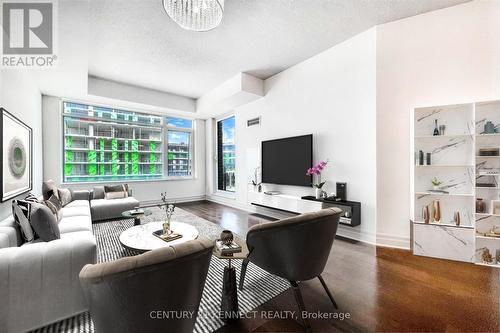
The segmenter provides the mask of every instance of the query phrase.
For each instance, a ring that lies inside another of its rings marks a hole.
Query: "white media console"
[[[262,192],[249,191],[248,195],[248,199],[251,204],[257,205],[265,207],[270,208],[292,213],[298,213],[298,214],[317,211],[322,209],[322,203],[320,202],[313,201],[301,199],[302,197],[283,194],[279,194],[269,195]]]
[[[249,191],[248,194],[248,200],[250,204],[261,207],[274,209],[290,213],[299,214],[318,211],[325,208],[332,207],[337,207],[343,210],[343,212],[340,218],[340,223],[345,225],[356,226],[360,224],[361,206],[359,202],[343,201],[337,202],[333,201],[329,202],[324,200],[316,200],[312,197],[307,199],[297,196],[282,194],[276,194],[270,195],[263,192]]]

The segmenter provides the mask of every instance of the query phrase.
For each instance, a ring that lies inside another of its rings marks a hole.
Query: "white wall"
[[[2,83],[0,87],[0,106],[1,106],[32,128],[33,132],[33,193],[37,195],[41,195],[41,186],[43,174],[42,151],[42,131],[41,108],[41,95],[30,74],[20,69],[11,69],[7,70],[0,70],[0,76]],[[11,200],[0,204],[0,220],[11,214]],[[26,193],[18,197],[25,197]]]
[[[141,201],[158,201],[160,198],[160,193],[166,191],[168,198],[178,201],[186,201],[205,198],[205,120],[195,120],[195,144],[194,148],[195,152],[195,179],[176,180],[134,181],[129,183],[132,188],[134,197]],[[44,179],[52,179],[59,184],[62,182],[62,114],[61,99],[57,97],[47,96],[43,96],[43,114],[44,144]],[[68,184],[62,185],[76,189],[91,189],[95,184]]]
[[[377,211],[377,243],[409,248],[410,226],[410,113],[414,107],[450,104],[500,98],[500,68],[499,35],[500,1],[481,0],[385,24],[377,27]]]
[[[224,202],[249,209],[253,209],[247,201],[247,187],[251,165],[250,156],[260,149],[260,141],[271,139],[312,133],[314,137],[314,161],[318,162],[322,159],[330,159],[330,163],[323,175],[323,180],[327,180],[326,191],[335,192],[335,182],[344,181],[348,183],[348,199],[362,202],[362,226],[354,229],[354,237],[373,242],[376,224],[376,157],[375,108],[376,84],[375,54],[376,30],[371,29],[276,75],[265,81],[265,97],[256,101],[236,109],[236,163],[237,175],[235,200],[224,200],[212,195],[211,199]],[[265,189],[278,188],[283,192],[299,195],[313,194],[312,188],[292,187],[273,187],[269,186]],[[257,116],[262,116],[262,125],[246,128],[246,120]],[[213,153],[206,156],[209,162],[213,162]],[[338,233],[352,231],[348,226]]]

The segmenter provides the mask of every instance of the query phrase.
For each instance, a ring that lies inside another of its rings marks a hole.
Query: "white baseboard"
[[[247,207],[246,206],[241,204],[234,198],[227,197],[211,194],[213,195],[208,195],[206,196],[206,200],[228,206],[246,211],[249,211]]]
[[[397,235],[382,233],[377,233],[376,238],[376,240],[377,246],[388,247],[402,249],[406,250],[410,250],[410,237],[406,237]]]
[[[358,227],[352,227],[339,224],[338,230],[337,231],[337,235],[342,237],[347,238],[368,244],[373,245],[378,245],[376,244],[375,235],[372,233],[368,233],[370,232],[363,231]]]
[[[172,203],[180,203],[198,201],[206,200],[206,196],[204,195],[198,195],[200,196],[183,197],[173,198],[169,198],[168,201]],[[144,205],[148,205],[160,203],[160,199],[156,200],[146,200],[140,201],[140,204]]]

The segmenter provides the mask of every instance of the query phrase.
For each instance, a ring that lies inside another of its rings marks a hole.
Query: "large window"
[[[231,192],[235,192],[235,117],[233,116],[228,118],[217,121],[217,176],[218,190]]]
[[[168,118],[154,115],[68,102],[63,102],[63,123],[64,155],[63,178],[64,182],[93,182],[106,181],[163,179],[165,175],[172,176],[182,176],[191,175],[192,135],[193,128],[191,120],[176,118]],[[172,169],[180,172],[171,172],[171,164],[179,165]],[[167,142],[163,133],[167,133]]]
[[[168,177],[183,177],[192,175],[192,136],[193,124],[192,120],[177,118],[173,118],[167,117],[167,135]]]

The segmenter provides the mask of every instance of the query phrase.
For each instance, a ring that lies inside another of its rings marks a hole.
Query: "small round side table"
[[[144,211],[140,213],[138,213],[134,208],[133,210],[129,210],[122,212],[122,216],[125,218],[134,218],[134,226],[140,225],[141,223],[141,218],[148,216],[152,214],[151,210],[145,209],[141,209]]]

